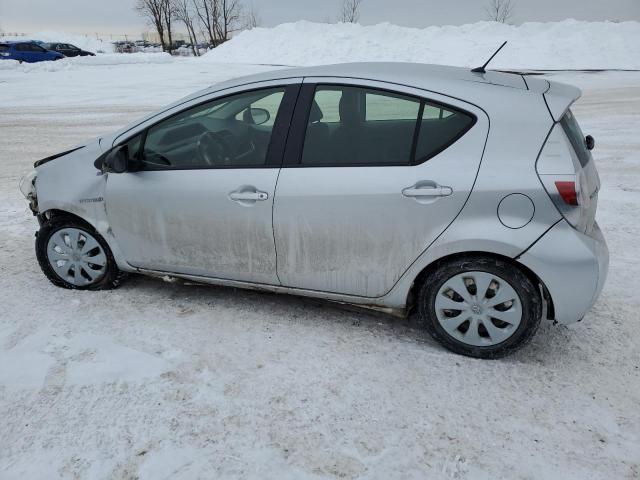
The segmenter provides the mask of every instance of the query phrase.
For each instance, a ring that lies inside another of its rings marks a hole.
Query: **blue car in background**
[[[60,53],[48,50],[34,42],[30,41],[0,41],[0,60],[16,60],[20,62],[34,63],[44,61],[52,61],[64,58],[64,55],[60,54]]]

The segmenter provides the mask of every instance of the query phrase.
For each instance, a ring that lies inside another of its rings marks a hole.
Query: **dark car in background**
[[[0,42],[0,60],[16,60],[20,62],[34,63],[44,61],[52,61],[64,58],[63,54],[53,51],[51,51],[42,46],[30,41],[8,41],[4,42]]]
[[[71,44],[65,43],[46,43],[43,45],[46,49],[60,53],[66,57],[89,56],[95,56],[95,54],[91,52],[83,50]]]

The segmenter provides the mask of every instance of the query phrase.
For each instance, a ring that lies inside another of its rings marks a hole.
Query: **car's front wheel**
[[[112,253],[106,241],[89,225],[70,217],[53,217],[41,226],[36,239],[36,253],[38,261],[43,272],[54,285],[65,288],[72,289],[98,290],[115,288],[120,284],[125,274],[118,269]]]
[[[505,356],[528,342],[539,327],[542,314],[542,301],[536,286],[522,271],[510,263],[494,258],[473,256],[442,263],[426,278],[418,292],[418,310],[421,323],[432,336],[448,349],[460,354],[481,358],[496,358]]]

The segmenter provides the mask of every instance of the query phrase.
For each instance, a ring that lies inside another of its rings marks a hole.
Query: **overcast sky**
[[[5,31],[30,33],[43,30],[66,31],[81,33],[123,34],[136,35],[148,29],[143,21],[134,10],[135,0],[0,0],[0,28]],[[363,0],[360,24],[387,22],[415,27],[448,24],[459,25],[484,19],[484,7],[489,0]],[[515,0],[516,5],[513,23],[521,23],[525,21],[551,21],[572,18],[584,20],[640,20],[640,0]],[[247,4],[253,4],[260,17],[262,26],[272,26],[280,23],[304,19],[315,21],[335,20],[343,0],[242,0]]]

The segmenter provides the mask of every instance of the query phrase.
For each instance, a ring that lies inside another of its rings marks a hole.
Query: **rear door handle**
[[[453,192],[452,188],[448,186],[424,186],[420,187],[412,186],[402,190],[402,194],[406,197],[411,197],[415,198],[424,197],[441,197],[450,196]]]

